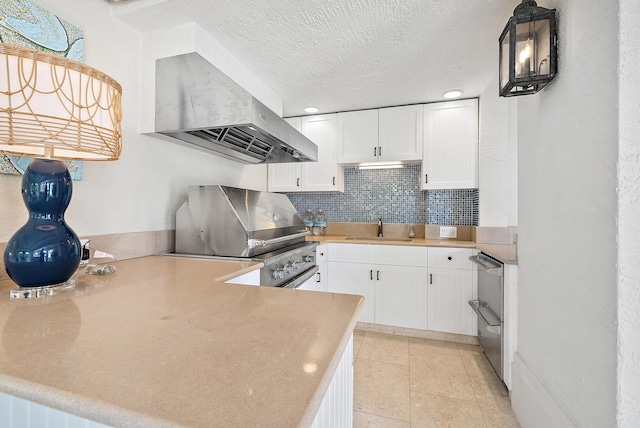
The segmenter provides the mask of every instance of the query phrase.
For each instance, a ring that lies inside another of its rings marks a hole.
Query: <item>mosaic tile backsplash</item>
[[[321,208],[326,216],[328,222],[376,222],[379,217],[386,223],[442,224],[451,225],[478,225],[478,189],[465,189],[426,191],[421,191],[420,174],[420,165],[414,165],[397,169],[361,170],[346,167],[344,171],[345,193],[286,193],[297,210],[302,215],[310,208],[314,213]]]

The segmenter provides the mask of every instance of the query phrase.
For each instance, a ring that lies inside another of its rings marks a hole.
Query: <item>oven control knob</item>
[[[303,262],[299,261],[295,261],[294,263],[293,261],[293,266],[294,270],[300,270]]]
[[[285,265],[284,270],[285,274],[292,274],[294,271],[294,266],[293,262],[290,262]]]
[[[281,268],[278,268],[272,272],[272,275],[273,279],[280,280],[284,278],[285,276],[285,270]]]
[[[302,260],[306,263],[313,263],[314,259],[315,258],[311,255],[305,255]]]

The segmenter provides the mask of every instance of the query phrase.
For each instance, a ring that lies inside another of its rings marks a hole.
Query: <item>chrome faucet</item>
[[[383,237],[383,225],[382,220],[383,219],[379,218],[377,226],[377,236],[381,238]]]

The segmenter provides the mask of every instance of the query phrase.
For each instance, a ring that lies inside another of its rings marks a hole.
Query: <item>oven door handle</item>
[[[319,269],[317,264],[300,275],[294,278],[289,282],[282,285],[281,288],[297,288],[309,279],[314,276]]]
[[[471,261],[475,264],[482,268],[489,274],[498,276],[502,276],[502,267],[487,260],[483,258],[478,255],[474,256],[470,256],[469,259]]]
[[[252,239],[248,239],[248,245],[249,249],[253,249],[259,247],[270,246],[268,245],[276,244],[287,241],[297,238],[307,236],[312,234],[308,231],[303,231],[298,233],[284,236],[276,238],[266,240]]]

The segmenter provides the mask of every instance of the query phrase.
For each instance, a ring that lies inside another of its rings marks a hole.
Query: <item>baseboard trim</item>
[[[440,332],[428,330],[424,330],[407,328],[360,322],[357,322],[356,329],[403,336],[419,338],[439,340],[474,345],[479,345],[478,340],[476,336],[470,336],[466,335]]]
[[[510,394],[512,407],[521,428],[537,428],[541,427],[552,428],[563,428],[576,427],[550,394],[546,387],[541,383],[537,377],[528,367],[516,351],[512,369],[512,389]]]

